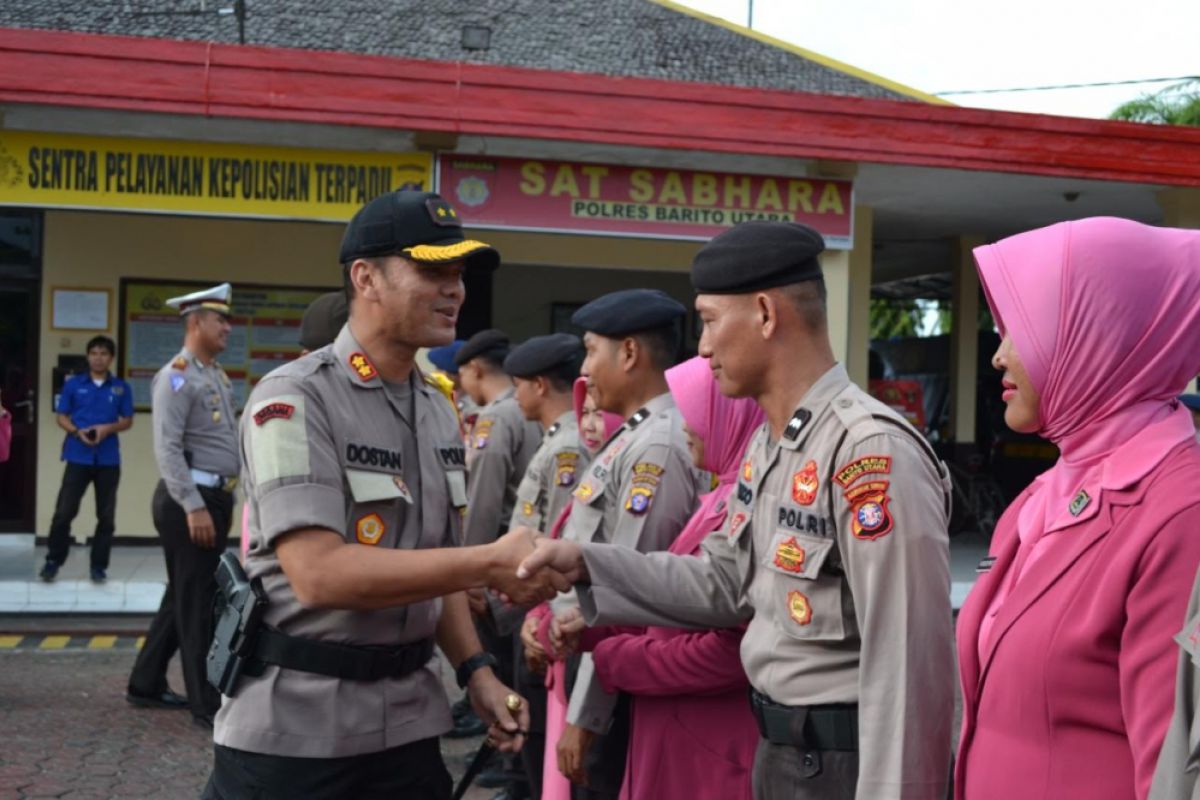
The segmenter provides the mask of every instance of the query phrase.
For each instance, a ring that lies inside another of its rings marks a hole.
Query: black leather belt
[[[349,680],[362,681],[375,681],[390,677],[403,677],[423,667],[433,657],[434,643],[432,638],[394,647],[358,646],[345,645],[286,635],[272,628],[264,627],[257,632],[252,658],[262,663]]]
[[[761,736],[774,744],[792,746],[805,750],[828,751],[858,751],[858,710],[856,704],[833,704],[813,706],[788,706],[780,704],[752,688],[750,692],[750,702]]]

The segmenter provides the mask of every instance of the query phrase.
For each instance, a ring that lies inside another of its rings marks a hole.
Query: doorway
[[[9,461],[0,464],[0,533],[34,533],[37,462],[37,417],[40,407],[38,368],[41,292],[41,212],[0,208],[0,403],[12,416],[12,438]]]

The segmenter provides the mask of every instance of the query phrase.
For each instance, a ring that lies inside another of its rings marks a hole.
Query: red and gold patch
[[[811,504],[815,501],[819,486],[819,481],[817,465],[815,461],[809,460],[802,469],[793,475],[792,484],[792,497],[797,504],[806,506]]]
[[[860,500],[874,496],[882,496],[886,494],[890,485],[889,481],[883,480],[878,481],[871,481],[852,488],[848,490],[844,493],[844,497],[849,504],[853,505],[857,504]]]
[[[528,517],[532,517],[534,513],[534,506],[532,502],[524,501],[522,507],[522,512],[524,516]]]
[[[729,525],[729,537],[733,538],[737,536],[741,529],[747,523],[747,515],[743,512],[737,512],[731,519]]]
[[[876,540],[888,534],[893,529],[893,519],[891,513],[888,509],[889,498],[885,495],[871,495],[860,499],[858,503],[852,507],[852,531],[855,538],[866,540]]]
[[[805,550],[799,543],[795,537],[788,537],[779,543],[774,554],[774,564],[781,569],[790,573],[799,574],[804,571],[806,556]]]
[[[273,419],[289,419],[294,415],[295,407],[291,404],[280,402],[267,404],[252,416],[256,425],[260,426]]]
[[[752,479],[753,474],[752,461],[747,459],[742,466],[742,479],[749,483]]]
[[[375,545],[379,542],[386,530],[386,526],[379,514],[373,513],[359,519],[356,524],[356,537],[358,542],[365,545]]]
[[[586,501],[592,497],[594,490],[590,483],[585,482],[578,487],[573,494],[574,497],[582,501]]]
[[[886,474],[891,472],[891,456],[868,455],[851,462],[840,468],[835,475],[835,481],[844,488],[868,474]]]
[[[485,449],[489,440],[491,430],[494,424],[494,420],[490,419],[484,419],[478,421],[473,431],[473,445],[474,449],[479,450]]]
[[[807,625],[811,622],[813,612],[807,596],[803,593],[797,590],[788,591],[787,600],[788,612],[791,620],[800,625]]]
[[[172,363],[172,367],[177,370],[182,370],[186,369],[187,365],[187,360],[182,356],[178,356]]]
[[[378,374],[376,369],[366,356],[360,352],[355,352],[349,356],[348,362],[357,375],[365,382],[374,379]]]

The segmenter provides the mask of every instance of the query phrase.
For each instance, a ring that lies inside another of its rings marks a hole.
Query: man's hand
[[[113,426],[109,424],[99,424],[89,428],[84,432],[89,434],[89,442],[94,445],[97,445],[106,439],[111,435]]]
[[[587,786],[587,774],[584,764],[586,755],[594,739],[594,734],[586,729],[569,723],[560,738],[556,748],[559,772],[576,785]]]
[[[485,589],[479,588],[471,588],[466,590],[468,604],[473,615],[477,617],[484,617],[488,615],[490,609],[487,598]]]
[[[500,751],[514,753],[519,751],[523,745],[530,726],[529,703],[522,697],[519,710],[514,713],[507,706],[507,698],[514,693],[497,679],[491,669],[481,668],[471,674],[467,687],[472,706],[480,718],[489,725],[488,737]]]
[[[211,516],[206,507],[187,513],[187,521],[189,532],[189,536],[194,545],[202,549],[211,549],[215,547],[216,537],[215,526]]]
[[[556,651],[558,658],[563,659],[577,650],[582,632],[587,627],[580,609],[576,607],[572,607],[562,610],[553,620],[550,630],[550,642]]]
[[[526,664],[531,673],[540,674],[544,672],[548,662],[547,655],[536,635],[540,624],[540,619],[535,616],[527,616],[520,630],[520,636],[524,649]]]
[[[559,592],[570,588],[570,582],[556,572],[548,569],[532,570],[519,577],[517,568],[527,556],[534,552],[534,544],[537,534],[533,529],[521,526],[510,531],[492,544],[486,546],[493,549],[493,568],[488,572],[487,585],[513,604],[527,606],[552,598]]]
[[[517,570],[517,577],[522,578],[532,575],[545,568],[549,568],[560,575],[570,584],[588,581],[588,576],[581,549],[578,543],[562,540],[540,538],[535,541],[535,551],[524,559]]]

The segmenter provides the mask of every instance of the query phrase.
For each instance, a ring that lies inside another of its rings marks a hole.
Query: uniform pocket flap
[[[398,498],[402,498],[409,502],[413,501],[411,495],[401,476],[392,474],[351,469],[347,469],[345,473],[351,492],[356,503],[364,503],[391,500]]]
[[[821,568],[833,547],[833,540],[814,537],[785,530],[777,532],[772,539],[770,548],[766,555],[766,567],[780,573],[809,580],[816,580]]]

